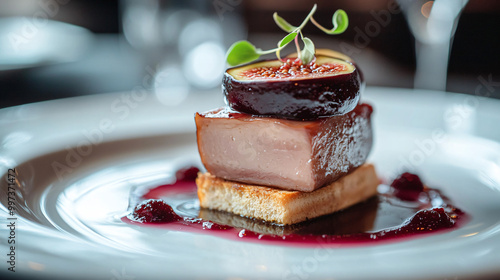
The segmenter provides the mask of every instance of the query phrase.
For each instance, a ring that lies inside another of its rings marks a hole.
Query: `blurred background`
[[[411,0],[322,0],[310,1],[288,0],[106,0],[0,0],[0,108],[53,99],[147,88],[160,102],[174,105],[184,99],[187,94],[220,91],[221,76],[226,66],[224,60],[225,52],[232,43],[245,38],[261,49],[271,49],[285,34],[274,23],[272,15],[275,10],[291,23],[298,25],[316,2],[319,6],[314,19],[331,29],[331,16],[336,9],[342,8],[349,14],[350,26],[345,33],[335,36],[326,35],[309,23],[303,33],[313,40],[317,48],[329,48],[343,52],[355,59],[363,71],[368,86],[377,86],[432,89],[500,98],[500,56],[497,52],[500,47],[500,1],[482,0],[439,0],[433,1]],[[284,52],[294,52],[293,46]]]

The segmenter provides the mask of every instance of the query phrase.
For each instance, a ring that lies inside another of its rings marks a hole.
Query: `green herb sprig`
[[[317,9],[317,5],[315,4],[307,16],[298,27],[293,26],[275,12],[273,18],[276,24],[283,30],[289,34],[279,41],[276,48],[268,50],[264,50],[257,48],[252,44],[245,40],[239,41],[233,44],[228,51],[226,60],[230,66],[234,66],[256,60],[262,55],[273,53],[275,53],[278,59],[281,60],[280,53],[288,44],[294,41],[297,49],[298,58],[302,61],[303,64],[307,64],[313,60],[315,55],[315,46],[311,39],[303,36],[302,31],[306,24],[310,21],[321,30],[327,34],[332,35],[344,33],[348,26],[348,17],[345,11],[340,9],[335,12],[332,17],[333,27],[332,29],[328,29],[320,25],[313,17],[313,16]],[[303,48],[301,51],[298,40],[299,36],[303,43]]]

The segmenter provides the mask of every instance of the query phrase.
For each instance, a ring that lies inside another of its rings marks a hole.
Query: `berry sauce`
[[[166,204],[163,200],[159,199],[150,199],[144,201],[136,206],[133,211],[132,216],[136,221],[146,223],[166,223],[183,220],[179,215],[177,215],[170,205]]]
[[[300,59],[287,59],[282,65],[271,67],[259,67],[250,69],[243,72],[242,75],[249,79],[278,79],[297,78],[306,77],[310,78],[319,77],[329,74],[334,74],[343,72],[348,70],[346,65],[339,63],[326,63],[319,65],[314,62],[314,61],[308,64],[303,65]]]
[[[334,247],[369,245],[408,239],[431,233],[446,232],[467,222],[467,214],[450,204],[450,200],[439,191],[423,185],[419,177],[414,174],[404,173],[389,186],[380,184],[378,195],[366,201],[339,212],[297,224],[283,226],[243,217],[224,212],[199,208],[197,203],[195,179],[198,169],[193,167],[178,170],[175,182],[150,189],[140,195],[132,194],[131,201],[141,202],[136,205],[131,205],[131,213],[122,219],[125,223],[150,227],[158,227],[170,230],[212,235],[233,240],[307,247],[320,245]]]

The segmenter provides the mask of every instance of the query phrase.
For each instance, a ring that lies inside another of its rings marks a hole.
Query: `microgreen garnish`
[[[310,21],[321,30],[330,35],[341,34],[348,28],[348,17],[345,11],[340,9],[335,12],[332,17],[333,27],[332,29],[328,29],[320,25],[313,17],[318,5],[315,4],[307,16],[298,27],[292,25],[276,13],[273,14],[273,18],[276,24],[284,31],[290,33],[279,41],[276,48],[264,51],[245,40],[239,41],[233,44],[228,51],[227,56],[227,61],[229,65],[233,66],[257,60],[262,55],[275,53],[278,59],[281,60],[280,53],[290,42],[294,41],[297,49],[298,58],[302,61],[303,64],[307,64],[313,60],[315,55],[315,47],[311,39],[303,36],[302,31],[306,24]],[[298,40],[299,36],[303,43],[303,49],[301,50]]]

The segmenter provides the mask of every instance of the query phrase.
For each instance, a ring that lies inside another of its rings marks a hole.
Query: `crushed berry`
[[[407,190],[416,191],[420,192],[424,190],[424,186],[420,179],[417,175],[410,173],[406,172],[392,182],[391,186],[396,189],[399,190]]]
[[[197,177],[199,170],[197,167],[191,166],[192,167],[188,167],[180,169],[176,172],[176,179],[179,181],[194,181]]]
[[[145,201],[144,201],[135,207],[134,212],[132,213],[133,219],[140,222],[153,223],[167,223],[182,220],[182,218],[175,213],[171,206],[166,203],[160,199],[150,199]]]
[[[392,182],[391,187],[393,187],[395,191],[395,195],[402,200],[413,201],[417,200],[421,192],[424,191],[424,186],[422,182],[418,176],[414,174],[406,172]]]
[[[345,71],[348,69],[346,65],[339,63],[326,63],[318,65],[313,61],[306,65],[302,64],[301,59],[287,59],[281,66],[267,67],[260,67],[247,70],[241,73],[249,79],[260,79],[264,78],[271,79],[275,79],[299,77],[305,77],[303,76],[311,77],[322,76],[326,74],[331,74]]]
[[[455,222],[446,212],[443,208],[433,208],[419,211],[411,218],[407,224],[401,227],[398,231],[403,232],[412,233],[428,231],[434,231],[440,229],[450,228],[454,226]]]

